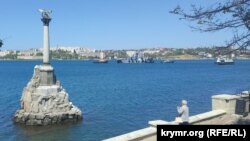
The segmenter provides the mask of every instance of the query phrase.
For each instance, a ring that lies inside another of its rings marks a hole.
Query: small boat
[[[161,64],[162,63],[174,63],[176,61],[172,60],[167,60],[169,59],[165,60],[162,60]]]
[[[108,63],[108,60],[104,59],[105,57],[104,51],[103,53],[101,50],[100,55],[100,59],[98,60],[93,61],[93,63],[100,63],[104,64]]]
[[[92,62],[95,63],[104,63],[102,64],[108,63],[108,60],[96,60]]]
[[[234,60],[230,58],[222,57],[218,57],[216,61],[215,60],[215,64],[222,65],[233,65],[234,64]]]

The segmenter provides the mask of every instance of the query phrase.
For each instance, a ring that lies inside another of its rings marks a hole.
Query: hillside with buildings
[[[234,57],[242,59],[246,59],[250,58],[250,50],[237,50],[231,49],[209,48],[182,48],[184,49],[176,48],[147,48],[145,49],[135,49],[113,50],[102,50],[106,55],[106,59],[117,59],[130,57],[137,52],[143,53],[144,57],[148,57],[158,59],[178,59],[182,60],[199,59],[207,59],[214,58],[219,55],[231,55]],[[61,46],[63,47],[51,47],[51,55],[53,60],[61,60],[82,59],[94,59],[99,58],[100,50],[78,47],[67,47]],[[34,49],[20,50],[0,50],[0,59],[8,59],[29,60],[33,60],[42,59],[43,50],[38,48],[32,48]]]

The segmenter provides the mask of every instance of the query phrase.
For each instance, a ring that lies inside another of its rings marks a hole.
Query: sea
[[[12,118],[16,110],[20,108],[20,100],[23,89],[31,78],[33,74],[33,69],[35,65],[43,64],[41,61],[0,61],[0,141],[98,141],[126,133],[143,128],[148,127],[148,121],[162,119],[160,120],[172,121],[177,115],[176,107],[180,104],[182,99],[187,99],[190,110],[190,116],[211,110],[211,96],[219,94],[237,94],[244,90],[250,90],[250,60],[236,60],[234,65],[218,65],[214,64],[214,60],[193,60],[177,61],[172,64],[163,64],[159,63],[147,64],[118,64],[114,61],[104,64],[96,64],[91,61],[75,60],[77,61],[52,61],[51,63],[55,69],[55,73],[58,79],[69,94],[70,100],[83,111],[83,120],[76,123],[70,123],[59,125],[32,127],[13,123]]]

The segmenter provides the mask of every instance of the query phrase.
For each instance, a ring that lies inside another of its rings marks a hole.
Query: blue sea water
[[[234,94],[250,88],[250,60],[237,60],[235,65],[227,65],[223,66],[215,65],[212,60],[198,60],[194,61],[177,61],[173,64],[162,64],[158,63],[152,64],[116,64],[114,61],[107,64],[94,64],[90,61],[52,61],[58,79],[69,94],[70,100],[83,111],[83,120],[77,123],[71,124],[40,127],[31,127],[21,126],[12,122],[12,117],[20,105],[20,100],[23,89],[32,76],[34,66],[41,63],[41,61],[0,61],[0,141],[7,141],[78,141],[82,140],[89,141],[101,140],[142,128],[147,127],[148,121],[158,119],[169,120],[173,120],[176,115],[176,107],[182,99],[187,99],[190,110],[190,114],[192,115],[211,110],[211,96],[217,94],[225,93]]]

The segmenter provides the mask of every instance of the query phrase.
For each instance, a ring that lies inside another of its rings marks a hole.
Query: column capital
[[[39,12],[43,13],[42,14],[41,22],[42,21],[44,25],[45,26],[49,26],[49,22],[51,21],[50,14],[53,12],[51,10],[39,9]]]
[[[44,26],[49,26],[49,22],[51,21],[51,18],[46,18],[44,17],[40,20],[42,21]]]

